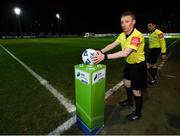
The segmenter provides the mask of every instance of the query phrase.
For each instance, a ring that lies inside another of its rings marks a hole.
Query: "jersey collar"
[[[157,29],[155,28],[154,30],[149,33],[152,33]]]
[[[133,28],[131,32],[129,33],[131,34],[126,35],[126,39],[132,34],[135,28]]]

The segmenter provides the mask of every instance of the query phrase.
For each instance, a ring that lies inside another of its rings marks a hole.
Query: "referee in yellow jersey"
[[[166,56],[166,42],[164,38],[164,33],[158,29],[156,28],[156,24],[153,22],[149,22],[147,25],[147,27],[150,33],[149,36],[149,54],[147,58],[147,67],[148,71],[151,76],[151,80],[149,81],[150,85],[152,85],[156,83],[157,83],[157,60],[161,54],[162,59],[166,60],[164,59],[168,58]]]
[[[121,16],[121,24],[123,31],[114,42],[108,45],[104,48],[98,51],[98,55],[93,59],[95,63],[99,63],[104,60],[110,59],[125,58],[126,64],[124,70],[124,74],[123,76],[124,80],[124,84],[126,88],[127,94],[127,99],[119,103],[121,106],[126,107],[132,106],[132,97],[134,96],[135,100],[135,104],[136,110],[131,113],[127,115],[127,118],[131,120],[136,120],[141,118],[142,114],[141,115],[142,105],[142,100],[143,102],[142,95],[142,90],[146,87],[147,79],[147,69],[145,61],[144,48],[144,38],[143,34],[134,27],[135,23],[136,22],[134,13],[133,13],[129,11],[125,11]],[[114,48],[119,45],[120,45],[122,51],[119,51],[115,53],[109,54],[105,53],[107,52]]]

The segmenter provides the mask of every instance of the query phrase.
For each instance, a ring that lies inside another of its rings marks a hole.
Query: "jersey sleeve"
[[[120,44],[121,44],[121,38],[122,38],[121,34],[117,37],[116,41]]]
[[[164,37],[164,34],[162,32],[158,34],[158,38],[161,39],[165,38]]]
[[[138,47],[142,40],[141,37],[137,37],[139,36],[135,37],[135,36],[130,39],[130,43],[127,47],[131,48],[137,51]]]
[[[166,42],[164,37],[164,33],[162,32],[161,31],[158,35],[159,40],[161,45],[161,53],[166,53]]]
[[[166,43],[164,38],[160,40],[161,48],[161,53],[166,53]]]

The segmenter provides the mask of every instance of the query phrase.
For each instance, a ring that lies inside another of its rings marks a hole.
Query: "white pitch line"
[[[123,81],[124,80],[121,81],[117,84],[108,90],[105,94],[105,99],[108,99],[109,95],[110,96],[115,92],[124,84]]]
[[[54,130],[47,135],[58,135],[64,133],[64,131],[68,130],[70,127],[76,123],[76,115],[73,116],[68,120],[62,124]]]
[[[69,113],[71,113],[75,111],[76,109],[75,105],[72,104],[70,100],[66,98],[53,87],[50,83],[35,72],[29,67],[14,55],[9,51],[2,45],[0,43],[0,47],[4,50],[14,59],[18,62],[32,75],[46,88],[55,96],[53,97],[56,97],[62,105],[66,108]]]
[[[172,43],[169,45],[167,49],[168,49],[178,41],[180,39],[175,40],[173,43]]]
[[[167,77],[171,78],[175,78],[176,80],[177,77],[173,75],[167,75]]]

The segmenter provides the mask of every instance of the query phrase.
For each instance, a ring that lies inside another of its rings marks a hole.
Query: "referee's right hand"
[[[96,56],[93,57],[92,61],[96,64],[97,64],[104,60],[105,58],[105,54],[104,54],[99,51],[98,51]]]
[[[165,54],[161,55],[162,60],[165,60],[163,61],[167,60],[167,56],[168,55]]]

